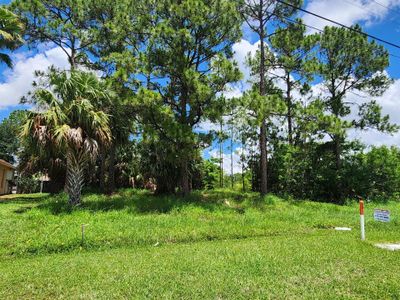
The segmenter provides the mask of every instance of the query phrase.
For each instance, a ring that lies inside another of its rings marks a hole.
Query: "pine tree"
[[[367,37],[357,32],[362,30],[359,26],[355,26],[354,30],[332,27],[326,27],[321,35],[318,52],[319,65],[318,74],[323,80],[324,91],[320,97],[323,103],[325,115],[325,124],[324,131],[331,141],[336,176],[334,180],[336,189],[334,197],[337,202],[343,201],[341,184],[342,178],[342,152],[347,139],[347,130],[352,129],[358,129],[365,130],[371,128],[384,132],[394,132],[398,126],[390,125],[388,116],[382,116],[381,108],[373,98],[375,96],[380,96],[389,86],[391,82],[384,71],[389,64],[388,51],[374,41],[369,42]],[[360,92],[364,94],[366,98],[360,98],[353,102],[348,99],[349,93]]]
[[[268,62],[268,39],[272,33],[272,28],[271,23],[277,21],[283,21],[286,17],[290,16],[295,12],[293,8],[274,0],[245,0],[242,7],[242,14],[248,26],[257,36],[260,44],[259,49],[258,72],[258,94],[262,97],[267,96],[267,87],[269,83],[267,77],[267,71],[272,62]],[[267,162],[268,158],[267,145],[267,117],[265,114],[260,120],[259,138],[260,156],[261,188],[261,194],[264,195],[268,192],[267,177]],[[290,2],[297,7],[301,4],[301,0],[295,0]]]
[[[154,27],[148,39],[144,64],[147,68],[151,91],[142,89],[138,96],[138,101],[142,109],[142,120],[150,134],[166,147],[175,164],[179,164],[180,189],[183,195],[188,195],[191,189],[190,178],[190,164],[199,148],[199,135],[193,131],[194,127],[206,118],[217,120],[222,112],[223,101],[218,95],[225,90],[228,83],[237,81],[240,77],[239,69],[229,60],[232,56],[232,46],[240,37],[241,20],[238,11],[237,2],[225,0],[171,0],[157,2],[154,13],[155,19]]]

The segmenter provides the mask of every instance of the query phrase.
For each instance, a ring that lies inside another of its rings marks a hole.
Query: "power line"
[[[347,3],[348,3],[348,4],[361,9],[369,13],[373,13],[374,15],[374,12],[369,9],[366,8],[360,5],[356,4],[349,0],[341,0],[343,1]],[[378,1],[370,0],[381,6],[386,8],[386,9],[390,10],[390,8],[385,6],[384,5],[377,2]],[[393,20],[391,20],[400,25],[400,22],[395,19]]]
[[[294,24],[300,24],[304,25],[304,26],[317,31],[321,33],[323,33],[323,30],[319,28],[306,24],[302,22],[296,21],[298,20],[293,20],[287,17],[285,17],[283,18],[290,22]],[[388,51],[388,55],[392,57],[400,59],[400,56],[393,54],[389,52]]]
[[[291,19],[288,17],[283,17],[284,19],[293,24],[297,24],[304,25],[304,26],[317,31],[321,33],[323,32],[323,30],[319,28],[303,23],[305,22],[300,22],[296,20]]]
[[[349,0],[341,0],[355,7],[357,7],[369,13],[370,13],[374,14],[375,12],[368,9],[361,5],[356,4]],[[372,0],[370,0],[377,4],[389,10],[390,10],[390,8],[379,3],[379,2]],[[395,19],[391,21],[393,21],[398,24],[400,24],[400,22]]]
[[[309,11],[307,10],[287,2],[280,0],[275,0],[280,3],[298,10],[329,22],[347,29],[373,39],[381,42],[396,48],[400,49],[400,45],[398,45],[380,38],[370,34],[361,31],[341,23],[336,21],[320,15]]]
[[[399,16],[400,16],[399,12],[398,14],[399,11],[397,7],[392,8],[388,6],[383,4],[380,2],[374,0],[370,0],[382,7],[388,10],[392,10],[392,12],[395,11],[395,13]],[[396,23],[400,23],[400,22],[397,21],[397,19],[396,19]]]
[[[354,3],[348,0],[342,0],[342,1],[347,3],[353,6],[361,9],[368,12],[372,12],[370,11],[364,7],[360,5]]]
[[[377,1],[373,0],[370,0],[373,2],[381,6],[382,7],[383,7],[390,10],[391,8]]]
[[[285,17],[283,18],[290,22],[294,24],[300,24],[304,25],[304,26],[317,31],[321,33],[323,32],[323,30],[313,26],[303,23],[304,22],[300,23],[299,21],[293,20],[287,17]]]

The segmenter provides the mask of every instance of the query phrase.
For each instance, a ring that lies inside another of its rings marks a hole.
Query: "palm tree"
[[[81,201],[81,191],[84,184],[85,170],[90,160],[97,157],[99,144],[106,145],[111,143],[112,138],[108,115],[96,108],[96,104],[111,98],[111,93],[104,83],[97,78],[94,74],[80,71],[62,72],[52,70],[44,79],[37,89],[33,92],[31,101],[36,105],[38,111],[30,113],[21,135],[28,139],[35,139],[38,145],[47,145],[45,151],[52,151],[51,147],[58,148],[60,152],[65,153],[67,170],[66,175],[65,189],[69,195],[69,204],[78,205]]]
[[[13,50],[20,46],[23,42],[22,37],[21,38],[24,28],[23,24],[16,15],[11,12],[3,7],[0,7],[0,50]],[[8,67],[12,68],[12,61],[9,55],[3,52],[0,52],[0,62],[5,63]]]

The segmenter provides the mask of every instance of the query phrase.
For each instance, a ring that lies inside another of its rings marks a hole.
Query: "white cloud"
[[[42,53],[37,54],[33,56],[29,56],[30,52],[19,53],[13,57],[15,63],[14,68],[5,70],[1,76],[3,81],[0,85],[0,109],[12,106],[18,105],[22,96],[26,95],[32,88],[32,83],[35,79],[34,72],[38,70],[43,71],[47,70],[51,65],[64,69],[68,68],[68,61],[64,52],[59,48],[52,48],[46,50]]]
[[[220,130],[220,125],[219,125],[216,123],[209,121],[211,120],[208,120],[201,122],[197,125],[195,129],[196,131],[204,133],[212,131],[216,131]]]
[[[389,115],[391,124],[392,123],[400,125],[400,107],[399,103],[400,87],[400,79],[396,79],[394,82],[382,96],[378,97],[372,97],[360,92],[348,93],[346,97],[346,102],[359,104],[373,99],[377,101],[378,104],[382,106],[382,115]],[[392,135],[371,129],[366,131],[356,130],[350,130],[349,135],[350,139],[357,139],[359,140],[367,145],[381,146],[382,145],[395,145],[400,146],[400,132]],[[323,96],[327,93],[322,83],[313,86],[312,88],[314,97],[319,96]],[[354,109],[347,119],[350,120],[357,119],[357,111]]]
[[[243,152],[246,156],[248,154],[243,148],[239,147],[235,149],[234,150],[232,157],[230,151],[226,152],[224,152],[223,157],[223,165],[224,173],[228,174],[229,176],[231,173],[231,161],[233,161],[233,173],[236,174],[241,173],[242,169],[242,164],[240,160],[240,158]],[[210,157],[213,158],[218,158],[219,160],[220,154],[218,149],[217,149],[212,149],[209,153]]]
[[[380,97],[375,98],[378,104],[382,105],[382,113],[385,115],[389,115],[391,123],[394,123],[400,125],[400,107],[399,103],[400,87],[400,79],[397,79],[384,94]],[[378,146],[383,145],[395,145],[400,146],[400,132],[393,135],[387,134],[382,133],[375,130],[370,130],[368,131],[356,131],[351,132],[350,136],[359,139],[363,142],[368,145],[374,145]],[[356,98],[355,94],[350,97]]]
[[[241,97],[244,91],[248,90],[250,86],[249,82],[250,78],[250,71],[246,63],[246,59],[249,54],[253,56],[257,51],[259,46],[259,42],[252,44],[248,41],[244,39],[234,44],[233,47],[234,55],[233,60],[236,61],[240,70],[243,74],[243,79],[239,82],[232,84],[228,85],[226,89],[222,94],[228,99]],[[200,132],[219,131],[221,126],[206,119],[197,125],[196,130]],[[229,117],[224,117],[224,122],[225,124],[229,121]],[[230,129],[225,125],[223,127],[224,132],[225,131]]]
[[[391,9],[400,5],[400,0],[381,0],[377,1],[371,0],[338,0],[334,1],[330,0],[312,0],[307,3],[306,10],[315,13],[344,24],[348,26],[361,22],[368,26],[381,21],[388,15]],[[326,26],[335,26],[334,24],[309,14],[305,13],[303,17],[305,24],[321,29],[322,29]],[[312,29],[308,29],[310,34],[314,31]]]
[[[253,44],[252,44],[248,41],[244,39],[241,40],[233,45],[234,56],[234,60],[238,63],[239,68],[243,74],[243,81],[244,85],[250,78],[250,71],[246,63],[246,60],[249,54],[252,56],[254,56],[259,47],[260,42],[259,41]]]
[[[200,122],[195,128],[195,130],[198,132],[202,132],[204,133],[212,131],[218,132],[221,131],[221,124],[217,122],[213,122],[209,120],[207,120]],[[224,132],[230,132],[231,126],[229,125],[230,119],[230,117],[228,116],[223,116],[222,119],[223,119],[222,130]]]
[[[243,74],[243,78],[241,82],[233,86],[233,91],[227,95],[231,96],[232,93],[235,96],[242,93],[250,88],[251,84],[250,82],[251,80],[250,68],[247,66],[246,61],[249,55],[254,56],[259,48],[260,44],[260,41],[255,42],[253,44],[243,38],[241,41],[234,44],[233,47],[234,55],[233,59],[237,62],[240,70]],[[283,69],[277,68],[271,70],[267,75],[272,78],[274,78],[277,76],[283,76],[284,72]],[[276,81],[278,87],[283,88],[283,83],[280,79]]]
[[[243,93],[242,90],[242,86],[239,82],[238,84],[233,84],[228,86],[225,92],[223,93],[226,98],[229,99],[241,97]]]

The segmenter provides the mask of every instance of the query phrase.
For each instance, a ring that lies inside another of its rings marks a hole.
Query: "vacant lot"
[[[339,299],[358,298],[400,299],[400,252],[391,252],[374,248],[376,242],[400,242],[400,205],[396,203],[378,204],[366,203],[367,242],[359,241],[358,209],[356,203],[345,206],[308,202],[282,200],[272,196],[260,199],[254,194],[243,194],[226,191],[196,193],[189,199],[150,196],[147,192],[126,190],[110,197],[91,194],[85,195],[81,208],[69,210],[65,195],[29,195],[0,199],[0,299],[53,298],[109,299],[114,298],[183,298],[187,299],[276,298],[286,299],[301,298]],[[374,207],[390,208],[393,218],[390,224],[376,223],[371,219]],[[349,232],[333,231],[334,226],[346,226],[354,228]],[[83,245],[81,238],[81,224],[86,224]]]

